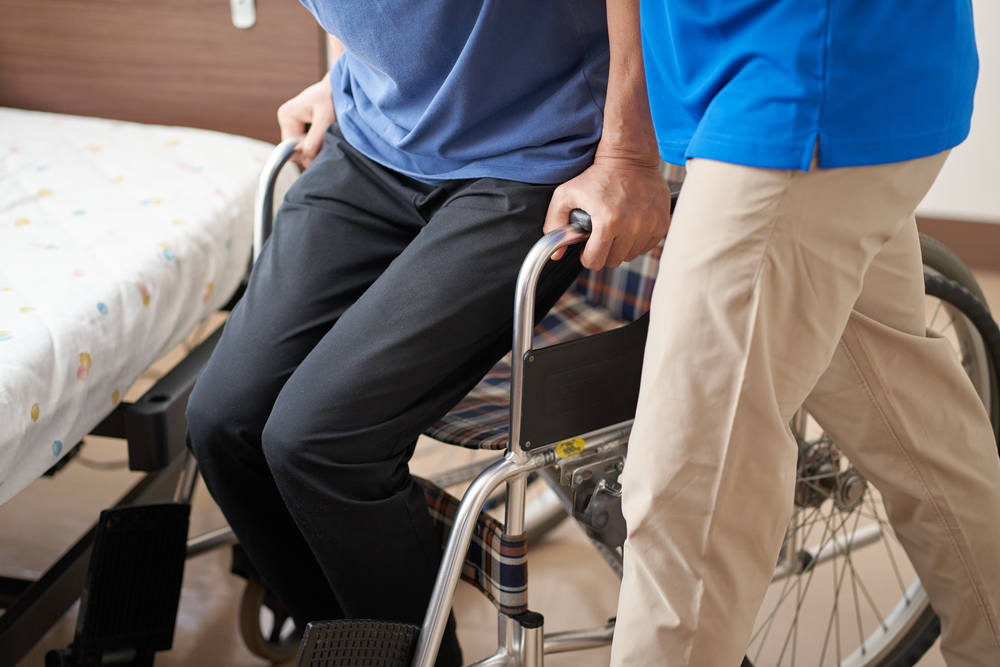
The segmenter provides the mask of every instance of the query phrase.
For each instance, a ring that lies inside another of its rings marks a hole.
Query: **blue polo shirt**
[[[358,2],[354,0],[301,0],[326,31],[338,38],[347,50],[330,72],[334,104],[341,130],[349,143],[368,157],[406,175],[432,184],[451,179],[493,177],[532,183],[562,183],[590,166],[602,131],[609,62],[606,8],[602,0],[385,0]]]
[[[758,167],[808,170],[818,140],[818,166],[826,168],[889,163],[936,154],[963,142],[969,131],[978,66],[973,27],[971,0],[641,0],[642,36],[648,91],[661,156],[670,163],[683,164],[686,158],[699,157]]]

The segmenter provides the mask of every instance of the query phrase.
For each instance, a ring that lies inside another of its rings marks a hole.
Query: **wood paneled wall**
[[[942,242],[958,255],[961,260],[971,268],[1000,272],[1000,224],[954,220],[947,220],[917,217],[917,226],[920,231]]]
[[[0,0],[0,106],[219,130],[275,142],[280,138],[275,116],[278,106],[321,78],[326,71],[326,49],[323,31],[297,0],[257,0],[257,24],[244,31],[232,26],[229,0]]]

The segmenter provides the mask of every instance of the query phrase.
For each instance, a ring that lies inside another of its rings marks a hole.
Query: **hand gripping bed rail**
[[[263,167],[256,191],[255,202],[254,234],[252,259],[255,263],[262,249],[264,243],[271,234],[273,227],[274,188],[278,175],[282,168],[293,155],[299,143],[303,140],[305,135],[300,135],[283,141],[272,151]]]

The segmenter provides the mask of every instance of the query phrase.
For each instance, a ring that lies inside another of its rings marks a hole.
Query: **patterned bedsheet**
[[[227,302],[245,274],[252,241],[252,209],[255,182],[272,146],[261,141],[193,129],[154,126],[0,108],[0,506],[38,477],[112,411],[124,393],[148,365],[181,340],[201,320]]]

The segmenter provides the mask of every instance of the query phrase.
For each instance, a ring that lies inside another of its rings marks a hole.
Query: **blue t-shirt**
[[[338,38],[347,50],[330,72],[334,104],[341,130],[348,142],[368,157],[406,175],[432,184],[451,179],[493,177],[532,183],[562,183],[590,166],[602,131],[609,61],[606,9],[603,0],[391,0],[360,2],[348,0],[302,0],[326,31]]]
[[[826,168],[889,163],[935,154],[959,144],[968,134],[978,67],[970,0],[641,0],[643,46],[649,95],[661,156],[670,163],[683,164],[685,158],[699,157],[764,168],[808,169],[818,140],[818,166]]]

